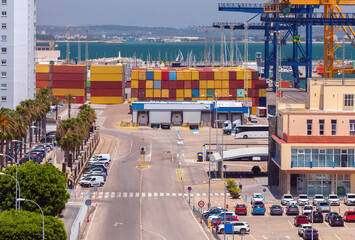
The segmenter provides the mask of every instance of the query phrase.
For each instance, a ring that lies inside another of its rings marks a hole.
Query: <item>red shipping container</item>
[[[161,81],[161,89],[169,89],[169,81]]]
[[[194,89],[199,89],[199,81],[197,80],[195,80],[191,82],[191,88]]]
[[[127,81],[126,84],[126,88],[131,88],[131,81]],[[94,82],[91,82],[91,86],[92,86]],[[122,83],[121,81],[120,83]],[[117,82],[116,81],[116,83],[117,83]],[[98,83],[98,85],[99,85],[99,84]]]
[[[161,98],[153,98],[154,101],[161,101]]]
[[[82,96],[74,96],[75,98],[74,103],[80,104],[84,104],[86,101],[86,97]],[[64,100],[65,100],[65,96],[54,96],[60,98]]]
[[[184,89],[184,81],[176,81],[176,89]]]
[[[145,89],[138,89],[138,98],[140,99],[145,98]]]
[[[199,73],[199,79],[202,80],[207,80],[207,71],[205,70],[201,70]]]
[[[63,88],[80,89],[84,89],[86,85],[86,82],[82,81],[53,81],[52,84],[53,88]]]
[[[192,98],[184,98],[184,101],[192,101]]]
[[[280,86],[283,87],[290,87],[290,82],[288,81],[281,81],[281,82]]]
[[[259,98],[252,98],[252,106],[259,106]]]
[[[231,95],[231,98],[236,98],[237,96],[237,89],[231,88],[229,90],[229,95]]]
[[[100,89],[111,89],[109,88],[117,89],[121,89],[122,87],[122,82],[120,81],[91,81],[90,84],[91,84],[91,88]],[[127,81],[126,83],[126,87],[129,88],[130,88],[131,81]]]
[[[145,97],[145,101],[152,101],[154,99],[152,98]]]
[[[229,83],[229,88],[232,89],[237,89],[237,81],[235,80],[230,80]]]
[[[169,81],[169,89],[176,89],[176,82],[178,81]]]
[[[252,89],[252,97],[254,98],[258,98],[259,96],[259,89]]]
[[[36,88],[49,88],[49,83],[51,83],[47,80],[48,81],[36,81]]]
[[[121,97],[122,95],[122,89],[91,89],[91,95],[92,97],[103,96],[114,96]],[[135,93],[137,97],[138,95],[138,89],[134,89],[136,90]]]
[[[214,80],[214,72],[212,70],[208,70],[210,71],[207,71],[207,80]]]
[[[70,73],[53,73],[52,76],[53,81],[85,81],[86,79],[86,74]]]
[[[138,88],[140,88],[145,89],[146,87],[146,81],[144,80],[139,80],[138,83]]]
[[[169,71],[162,71],[162,75],[161,80],[169,80]]]
[[[161,98],[161,101],[169,101],[169,98]]]
[[[237,78],[237,72],[235,71],[229,71],[229,80],[236,80]]]
[[[259,78],[259,72],[255,70],[251,71],[251,76],[252,80],[258,80]]]
[[[248,97],[252,97],[252,89],[248,88]]]
[[[176,98],[169,98],[169,101],[176,101]]]
[[[244,81],[237,81],[236,86],[237,89],[244,89]]]
[[[191,81],[189,80],[185,80],[184,83],[184,89],[191,89]]]
[[[86,73],[87,71],[87,67],[83,65],[53,65],[53,73]]]
[[[51,79],[51,73],[36,73],[36,80],[39,81],[37,80],[43,81],[47,81]]]
[[[174,89],[169,89],[169,96],[172,98],[176,98],[176,90]]]
[[[131,97],[133,98],[137,98],[138,96],[138,89],[131,89]],[[92,89],[93,92],[95,89]],[[102,90],[104,90],[103,88]]]

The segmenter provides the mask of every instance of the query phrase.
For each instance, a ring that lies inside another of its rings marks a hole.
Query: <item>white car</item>
[[[298,231],[298,235],[301,237],[303,236],[303,232],[307,229],[312,229],[312,225],[310,224],[301,224],[299,227]]]
[[[110,162],[111,160],[110,154],[98,154],[96,155],[92,158],[89,160],[96,159],[108,159]]]
[[[79,181],[79,183],[82,187],[86,187],[86,186],[90,187],[97,186],[103,186],[105,182],[103,177],[101,176],[95,176],[91,177],[88,177],[84,179]]]
[[[329,205],[334,206],[332,205],[340,206],[340,201],[339,197],[335,194],[330,194],[327,199],[327,200],[329,204]]]
[[[251,200],[251,204],[254,204],[254,202],[263,202],[264,204],[264,198],[262,194],[258,193],[254,193]]]
[[[300,194],[297,199],[297,201],[298,205],[302,206],[305,205],[309,205],[309,200],[307,195],[305,194]]]
[[[208,219],[209,220],[212,222],[212,220],[216,219],[220,217],[222,217],[223,219],[225,213],[226,218],[228,216],[236,216],[234,212],[221,212],[221,213],[209,216]]]
[[[110,160],[103,158],[93,158],[89,160],[88,163],[90,164],[97,163],[101,163],[105,165],[106,166],[108,166],[110,162]]]
[[[348,205],[352,205],[355,204],[355,194],[351,193],[349,193],[347,194],[346,195],[344,200],[344,204]]]
[[[293,206],[297,206],[298,208],[298,204],[297,201],[290,201],[287,203],[287,207]]]
[[[289,202],[294,200],[292,195],[290,194],[284,194],[281,199],[281,204],[283,205],[287,205],[288,203]]]
[[[313,198],[313,205],[315,206],[318,202],[325,201],[325,199],[323,195],[321,194],[315,194]]]
[[[233,232],[238,233],[244,234],[248,232],[250,232],[250,227],[247,222],[241,222],[237,221],[228,223],[233,225]],[[216,230],[218,234],[219,233],[223,234],[224,232],[224,227],[225,227],[223,223],[218,225],[217,226]]]
[[[313,210],[314,212],[314,207],[311,205],[305,205],[304,207],[303,205],[302,211],[302,215],[307,215],[312,213]]]

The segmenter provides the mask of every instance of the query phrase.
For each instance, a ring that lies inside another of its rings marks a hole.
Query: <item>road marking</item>
[[[154,197],[157,197],[158,195],[158,193],[154,193]]]
[[[215,196],[218,196],[219,194],[220,193],[215,193]]]
[[[348,229],[348,227],[344,222],[344,226]]]
[[[262,237],[265,239],[269,239],[267,237],[263,235]]]
[[[200,193],[196,193],[196,196],[200,196],[201,194]]]
[[[189,195],[192,197],[195,195],[193,193]]]
[[[206,193],[202,193],[202,196],[207,196],[207,194]]]
[[[290,227],[294,228],[293,224],[288,220],[288,223],[292,226]]]
[[[100,192],[99,195],[100,200],[103,196],[103,192]]]
[[[182,196],[182,193],[178,193],[178,196]]]
[[[288,239],[290,239],[290,236],[286,235],[285,237]]]
[[[176,193],[172,193],[172,196],[176,196]]]
[[[136,192],[136,193],[135,197],[139,197],[139,192]]]
[[[111,193],[111,198],[115,198],[116,193],[114,192]]]
[[[148,197],[151,197],[152,195],[153,194],[149,192],[148,195]]]
[[[115,222],[113,226],[116,227],[120,225],[123,225],[123,223]]]
[[[166,193],[167,198],[169,195],[170,197],[170,193]]]
[[[118,198],[122,197],[121,196],[121,192],[118,192],[117,195]]]
[[[186,193],[183,195],[186,197],[189,195]]]
[[[126,198],[128,194],[126,193],[128,192],[124,192],[123,195],[124,198]]]
[[[163,197],[164,195],[164,193],[160,193],[160,196]]]
[[[144,197],[147,195],[144,193],[142,193],[141,196]]]
[[[133,197],[133,193],[131,191],[129,194],[129,197]]]
[[[221,196],[224,196],[224,193],[220,193]]]
[[[92,198],[96,198],[97,192],[95,192],[92,194]]]
[[[334,234],[337,239],[341,240],[342,239],[338,237],[337,234]]]
[[[256,240],[256,238],[254,238],[252,234],[249,234],[249,235],[252,239]]]

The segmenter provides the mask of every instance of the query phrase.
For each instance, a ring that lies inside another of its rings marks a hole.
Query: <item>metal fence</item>
[[[73,223],[71,230],[70,236],[70,240],[75,240],[79,239],[80,235],[80,230],[83,226],[83,223],[85,219],[89,213],[88,211],[89,207],[85,203],[86,200],[89,199],[90,195],[90,191],[87,191],[84,199],[81,206],[79,211]]]

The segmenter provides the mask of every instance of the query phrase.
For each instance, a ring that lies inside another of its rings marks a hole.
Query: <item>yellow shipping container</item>
[[[192,101],[196,101],[200,99],[198,98],[192,98]]]
[[[217,80],[222,80],[222,72],[219,70],[214,70],[214,79]]]
[[[249,79],[248,82],[248,88],[251,89],[252,87],[252,80]]]
[[[132,70],[131,73],[131,80],[138,80],[139,76],[139,71],[137,70]]]
[[[51,71],[51,69],[52,65],[45,64],[47,65],[41,64],[36,64],[36,72],[39,73],[50,73]]]
[[[200,97],[199,100],[207,100],[207,98],[205,97]]]
[[[215,88],[222,88],[222,80],[216,80],[215,83]]]
[[[207,88],[210,89],[214,89],[215,87],[215,81],[213,80],[207,80]]]
[[[207,80],[200,80],[199,82],[199,86],[200,90],[203,89],[207,89]]]
[[[229,89],[229,80],[222,80],[222,88],[225,89]]]
[[[237,80],[244,80],[244,75],[245,71],[242,69],[238,71],[237,72]],[[251,77],[251,71],[249,70],[247,70],[248,74],[248,78],[250,81]]]
[[[130,98],[131,102],[136,101],[138,101],[138,98],[131,98],[131,100]]]
[[[216,100],[212,97],[208,97],[210,98],[207,98],[207,100]]]
[[[229,89],[222,89],[222,97],[229,97]]]
[[[169,98],[169,89],[162,89],[162,98]]]
[[[153,98],[153,89],[147,89],[145,91],[147,99],[148,98]]]
[[[123,101],[122,97],[110,97],[104,96],[106,97],[91,97],[91,104],[122,104],[123,102]]]
[[[251,106],[251,115],[256,115],[256,110],[257,106],[253,106],[252,108]]]
[[[187,98],[191,98],[192,96],[192,90],[190,89],[184,89],[184,97]]]
[[[123,77],[123,75],[119,73],[111,74],[93,73],[91,73],[90,80],[91,81],[122,81]],[[131,79],[134,80],[138,80],[136,79]]]
[[[161,98],[161,92],[162,94],[161,89],[154,89],[154,92],[153,97],[156,98]]]
[[[154,83],[154,81],[152,80],[146,80],[146,89],[153,89]]]
[[[215,89],[215,96],[220,97],[222,97],[222,89]]]
[[[184,98],[178,98],[180,97],[176,98],[176,101],[184,101]]]
[[[140,70],[138,76],[138,80],[146,80],[146,71],[144,70]]]
[[[162,75],[161,71],[155,70],[154,73],[154,80],[162,80]]]
[[[53,95],[56,96],[64,96],[70,94],[72,94],[74,96],[85,96],[85,89],[74,89],[58,88],[53,88],[52,91],[53,91]]]
[[[137,89],[138,87],[138,80],[131,80],[131,88],[133,89]]]
[[[177,89],[176,92],[176,97],[179,98],[183,98],[184,96],[184,89]]]
[[[123,66],[118,66],[100,65],[92,65],[90,68],[90,72],[93,73],[100,73],[104,74],[111,73],[122,73],[123,71]]]
[[[266,97],[267,95],[266,89],[259,89],[259,97]]]
[[[184,80],[191,80],[192,79],[192,75],[190,70],[185,70],[183,71],[184,73]]]
[[[192,80],[199,80],[199,71],[192,71]]]
[[[221,79],[224,80],[229,80],[229,74],[228,70],[222,70],[221,73]]]
[[[200,98],[207,98],[207,89],[201,89],[200,88],[199,93]]]
[[[177,80],[184,80],[184,72],[182,71],[176,71],[176,76]]]
[[[245,99],[243,98],[237,98],[237,101],[243,101]]]

